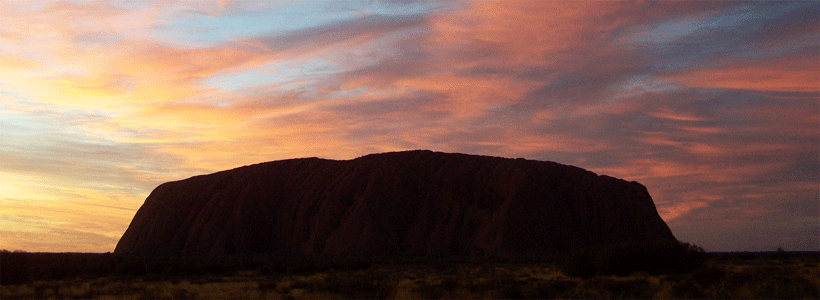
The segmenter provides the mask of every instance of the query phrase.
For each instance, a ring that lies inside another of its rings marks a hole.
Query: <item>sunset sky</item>
[[[820,1],[763,2],[465,1],[370,0],[366,1],[0,1],[0,249],[57,252],[110,252],[149,193],[160,183],[264,161],[305,157],[349,159],[371,153],[418,149],[554,161],[645,184],[660,213],[678,239],[705,247],[706,251],[820,250]]]

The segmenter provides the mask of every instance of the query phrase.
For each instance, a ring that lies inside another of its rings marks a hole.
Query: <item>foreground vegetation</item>
[[[613,259],[623,262],[637,259],[634,249],[619,249],[594,253],[581,253],[567,260],[555,261],[503,261],[488,259],[441,259],[419,261],[378,260],[374,261],[250,257],[215,260],[123,257],[111,254],[69,254],[0,252],[0,298],[241,298],[579,298],[777,298],[820,299],[820,254],[776,252],[768,253],[703,253],[689,248],[686,253],[702,254],[687,261],[693,264],[658,269],[657,265],[636,270],[630,265],[601,260]]]

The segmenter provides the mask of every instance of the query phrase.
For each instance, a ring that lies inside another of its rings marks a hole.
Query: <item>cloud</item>
[[[263,37],[251,40],[263,45],[271,52],[290,52],[313,51],[336,44],[345,43],[354,43],[353,45],[399,31],[413,29],[423,25],[426,19],[424,15],[398,16],[387,17],[376,15],[357,18],[352,20],[340,22],[289,32],[285,34]]]
[[[0,69],[8,71],[18,71],[33,68],[38,64],[35,61],[28,59],[17,57],[12,56],[0,55]]]
[[[686,72],[681,72],[670,76],[672,80],[688,86],[715,88],[760,90],[767,91],[788,91],[807,92],[820,91],[820,75],[815,71],[820,69],[820,62],[814,57],[805,57],[800,59],[791,59],[787,61],[772,61],[764,62],[746,61],[711,69],[704,69]],[[820,50],[819,48],[813,50]]]
[[[820,28],[815,17],[820,10],[820,6],[809,2],[773,2],[759,5],[737,4],[723,9],[637,27],[623,31],[617,39],[631,46],[642,56],[653,58],[655,62],[647,66],[659,76],[668,76],[676,81],[688,86],[789,91],[818,91],[816,70],[819,65],[816,54],[820,46],[815,34]]]
[[[432,17],[433,31],[415,38],[410,45],[398,47],[398,58],[388,57],[336,77],[344,87],[364,86],[381,91],[392,91],[408,95],[403,101],[424,111],[434,107],[445,115],[425,126],[373,126],[372,136],[366,130],[354,131],[357,138],[382,143],[378,137],[389,132],[396,147],[426,145],[457,151],[531,157],[572,162],[597,171],[647,183],[667,221],[685,219],[688,214],[710,208],[717,215],[724,211],[719,204],[737,196],[744,189],[773,194],[783,193],[747,183],[762,181],[785,183],[796,168],[794,158],[818,156],[812,144],[819,139],[816,131],[798,128],[817,128],[817,108],[813,99],[816,82],[816,55],[801,56],[791,50],[775,51],[773,41],[760,38],[769,30],[784,30],[770,26],[758,26],[765,33],[745,35],[702,57],[689,52],[702,46],[693,36],[715,41],[726,31],[711,29],[738,26],[710,20],[745,8],[730,4],[693,8],[695,28],[667,38],[654,40],[656,47],[639,48],[629,43],[615,43],[627,32],[639,32],[679,17],[669,26],[688,20],[675,14],[646,7],[566,8],[555,2],[524,2],[495,9],[496,1],[469,7],[469,31],[457,12]],[[362,119],[359,110],[372,112],[372,107],[403,107],[394,98],[386,97],[361,107],[349,106],[348,120]],[[752,54],[736,44],[748,44],[749,49],[766,49],[766,63],[754,62],[754,75],[745,72],[753,62]],[[606,22],[619,21],[603,27],[572,19],[580,10]],[[745,25],[791,18],[790,13],[759,20],[743,20]],[[426,102],[410,93],[433,91],[441,96]],[[812,190],[799,187],[798,199],[812,199]],[[534,20],[507,16],[558,16],[562,18]],[[546,36],[551,26],[562,30],[554,36]],[[643,28],[630,22],[648,20]],[[780,116],[785,114],[796,116],[785,121]],[[743,220],[751,221],[756,214],[746,215]],[[531,28],[541,36],[525,33]],[[786,98],[791,105],[781,105]]]

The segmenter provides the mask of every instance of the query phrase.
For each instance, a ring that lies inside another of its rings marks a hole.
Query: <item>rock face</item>
[[[575,167],[549,162],[424,151],[408,151],[369,155],[346,161],[307,158],[268,162],[162,184],[151,193],[118,243],[114,253],[162,255],[221,255],[267,253],[298,255],[359,256],[452,256],[484,254],[505,257],[519,257],[560,255],[581,247],[596,247],[616,243],[642,242],[675,238],[660,217],[646,188],[639,183],[603,176]]]

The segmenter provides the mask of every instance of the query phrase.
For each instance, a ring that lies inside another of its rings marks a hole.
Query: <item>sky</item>
[[[820,250],[820,1],[757,2],[741,1],[541,1],[533,0],[447,1],[378,0],[358,1],[18,1],[0,0],[0,248],[36,252],[111,252],[145,198],[160,183],[266,161],[306,157],[349,159],[372,153],[417,149],[553,161],[640,183],[647,187],[660,213],[678,239],[714,251]]]

